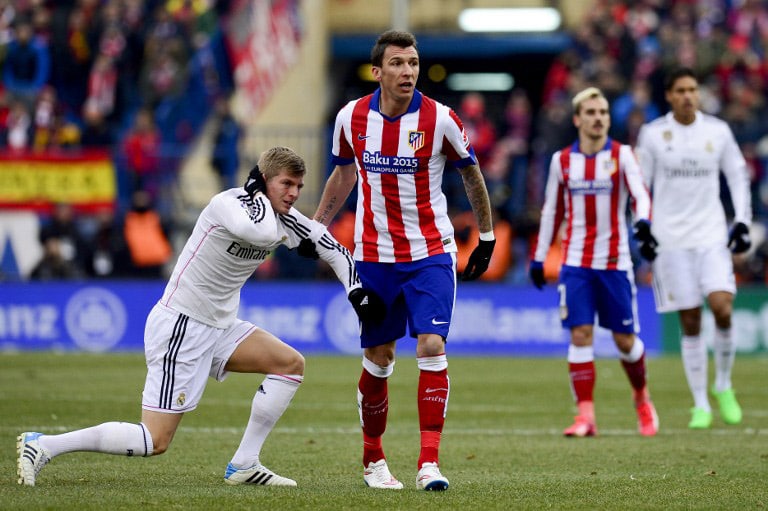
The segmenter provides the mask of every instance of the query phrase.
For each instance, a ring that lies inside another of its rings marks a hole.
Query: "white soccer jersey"
[[[358,173],[358,196],[355,232],[355,260],[376,262],[405,262],[419,260],[432,255],[457,251],[442,185],[443,171],[447,160],[460,169],[477,162],[460,120],[451,109],[416,91],[407,112],[396,118],[385,117],[379,110],[380,88],[374,94],[349,102],[336,116],[332,152],[334,165],[345,165],[356,162]]]
[[[608,139],[604,148],[594,155],[588,156],[580,152],[578,141],[554,154],[551,161],[534,260],[543,262],[563,218],[565,219],[565,229],[562,241],[563,264],[570,266],[606,270],[627,270],[632,268],[628,242],[628,232],[625,214],[629,195],[633,198],[634,219],[648,219],[650,211],[650,199],[638,164],[630,147]]]
[[[160,303],[205,324],[219,328],[227,328],[234,322],[239,307],[241,287],[263,261],[281,244],[294,249],[302,239],[309,238],[314,241],[320,258],[328,262],[347,291],[361,286],[351,254],[332,237],[321,223],[308,218],[293,208],[285,215],[276,215],[267,197],[258,192],[253,199],[241,188],[234,188],[218,193],[202,211],[191,234],[178,259]]]
[[[749,225],[752,217],[748,176],[745,161],[730,129],[726,123],[712,116],[697,112],[695,121],[689,125],[678,124],[671,113],[643,126],[639,133],[637,153],[653,198],[653,214],[652,231],[659,244],[659,251],[675,248],[695,248],[727,243],[727,228],[725,214],[720,198],[719,170],[722,170],[727,181],[735,212],[735,220]]]

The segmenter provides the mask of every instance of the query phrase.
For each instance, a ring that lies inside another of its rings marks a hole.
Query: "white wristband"
[[[488,231],[490,232],[481,232],[479,235],[479,239],[483,241],[491,241],[495,240],[495,237],[493,231]]]

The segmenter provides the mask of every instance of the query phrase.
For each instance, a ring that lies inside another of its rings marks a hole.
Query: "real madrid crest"
[[[176,401],[176,403],[179,407],[183,406],[186,400],[186,396],[185,393],[180,393]]]
[[[709,153],[711,153],[714,151],[714,147],[711,141],[708,140],[705,145],[705,151]]]
[[[662,134],[663,140],[666,142],[671,142],[672,138],[673,138],[672,131],[670,130],[664,130]]]

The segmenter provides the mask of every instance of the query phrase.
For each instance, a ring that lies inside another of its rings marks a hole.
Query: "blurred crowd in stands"
[[[684,66],[694,69],[701,78],[702,111],[722,117],[730,125],[747,161],[752,185],[752,204],[755,217],[753,247],[747,257],[736,260],[737,278],[743,283],[766,283],[768,254],[764,225],[768,217],[768,103],[768,2],[761,0],[597,0],[572,35],[573,43],[555,59],[547,74],[539,105],[530,105],[525,91],[516,90],[511,93],[506,109],[496,115],[484,111],[481,97],[470,93],[462,99],[459,111],[477,151],[501,223],[509,222],[513,233],[510,254],[498,253],[511,262],[504,280],[525,284],[527,263],[532,240],[535,235],[551,154],[575,140],[570,101],[574,94],[591,84],[601,88],[610,100],[612,120],[611,137],[634,145],[641,125],[668,111],[664,95],[664,77],[673,67]],[[648,269],[637,256],[639,282],[648,282]],[[554,260],[559,257],[555,249],[549,254]],[[729,199],[726,192],[723,197],[728,211]]]
[[[75,154],[82,150],[97,149],[108,153],[115,166],[118,195],[115,209],[81,216],[69,204],[59,204],[41,218],[40,241],[44,255],[31,278],[131,277],[162,276],[162,266],[171,259],[172,219],[171,204],[177,169],[193,136],[212,110],[225,119],[219,123],[221,130],[230,117],[215,106],[230,96],[233,86],[221,39],[219,18],[229,6],[224,0],[0,0],[0,151],[18,156]],[[218,169],[231,185],[231,156]]]
[[[184,147],[209,112],[216,116],[217,133],[211,162],[223,189],[236,184],[238,126],[228,111],[226,98],[233,84],[211,53],[226,1],[205,0],[0,0],[0,62],[3,68],[0,95],[0,146],[7,151],[63,150],[89,147],[110,148],[117,167],[123,208],[87,218],[75,218],[64,204],[45,220],[40,240],[46,253],[33,277],[52,278],[161,276],[174,255],[167,192],[173,188],[173,174]],[[497,249],[485,280],[526,284],[530,245],[535,236],[550,156],[575,138],[569,102],[574,93],[592,84],[601,88],[611,100],[612,137],[634,145],[640,125],[667,112],[662,81],[667,71],[679,65],[691,67],[701,75],[702,109],[729,122],[749,164],[755,217],[753,251],[736,265],[740,281],[765,283],[768,252],[763,226],[768,212],[768,54],[768,2],[759,0],[598,0],[571,34],[572,44],[554,59],[535,105],[528,90],[513,89],[503,108],[489,109],[482,93],[467,93],[454,107],[461,116],[485,174],[496,215]],[[444,190],[453,208],[461,269],[478,236],[458,174],[447,170]],[[296,255],[280,249],[270,264],[262,265],[256,277],[310,278],[327,274],[327,269],[307,261],[294,265]],[[339,240],[351,248],[353,222],[349,211],[342,213],[331,229]],[[154,240],[144,254],[137,254],[136,239]],[[647,270],[638,260],[640,282],[647,282]]]

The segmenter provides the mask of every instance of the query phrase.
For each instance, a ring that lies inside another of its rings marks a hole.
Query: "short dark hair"
[[[377,40],[371,51],[371,62],[374,67],[382,67],[384,52],[388,46],[393,45],[402,48],[407,48],[411,46],[417,48],[417,42],[415,36],[409,32],[394,30],[388,30],[380,35]]]
[[[260,157],[258,165],[266,180],[279,174],[282,170],[286,170],[289,175],[296,177],[304,176],[306,173],[306,167],[303,158],[290,148],[277,146],[265,151]]]
[[[685,67],[681,67],[675,69],[667,75],[665,82],[665,90],[669,91],[673,88],[676,81],[681,78],[688,77],[692,78],[698,82],[698,78],[695,72],[691,68]]]

